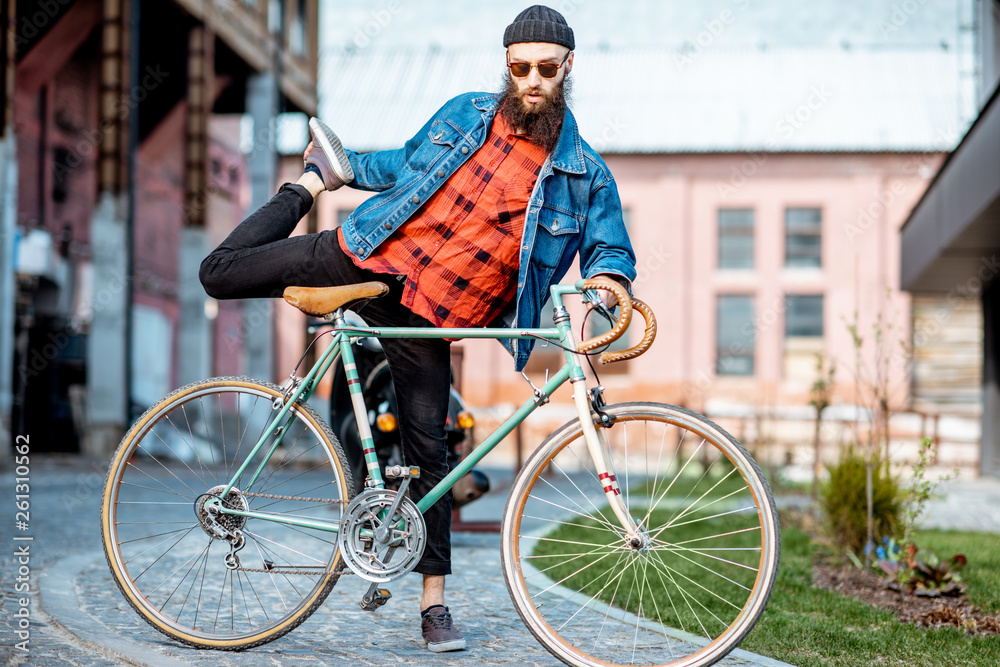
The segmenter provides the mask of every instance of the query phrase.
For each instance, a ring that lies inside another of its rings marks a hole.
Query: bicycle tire
[[[319,607],[337,581],[343,565],[335,533],[259,519],[223,515],[217,522],[242,531],[245,542],[238,570],[225,565],[232,544],[204,527],[206,492],[228,482],[275,414],[273,401],[282,399],[282,390],[273,384],[243,377],[219,377],[182,386],[147,410],[126,433],[111,461],[104,487],[101,510],[102,540],[107,561],[118,588],[135,611],[155,629],[180,642],[200,648],[240,650],[270,642],[297,627]],[[294,404],[288,413],[282,443],[263,470],[253,491],[242,488],[269,448],[266,443],[226,498],[233,506],[245,501],[247,509],[338,523],[354,492],[345,455],[326,423],[309,405]]]
[[[604,408],[615,420],[608,429],[594,421],[628,511],[645,533],[641,547],[628,542],[617,518],[610,511],[576,419],[566,424],[550,435],[530,458],[516,480],[506,506],[502,527],[502,565],[507,586],[519,615],[539,642],[564,663],[577,666],[629,664],[703,667],[721,660],[745,638],[763,613],[776,578],[780,555],[780,530],[773,496],[756,462],[734,438],[704,417],[683,408],[653,403],[625,403]]]

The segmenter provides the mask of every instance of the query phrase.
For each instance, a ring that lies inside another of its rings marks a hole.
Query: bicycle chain
[[[255,573],[274,574],[316,575],[325,574],[335,575],[337,581],[342,576],[355,573],[349,570],[343,570],[339,572],[331,571],[323,571],[305,572],[297,570],[266,569],[260,568],[256,568],[236,567],[233,571],[251,572]]]
[[[271,574],[282,574],[305,575],[329,574],[337,576],[337,580],[345,574],[354,574],[349,570],[343,570],[339,572],[330,571],[316,572],[306,572],[294,570],[271,569],[238,567],[235,571]],[[241,492],[242,496],[266,498],[285,500],[295,500],[307,502],[315,502],[327,504],[339,504],[346,505],[351,501],[331,499],[313,498],[298,496],[286,496],[274,494],[269,494],[249,492]]]
[[[241,491],[241,495],[249,497],[256,497],[286,500],[310,502],[315,502],[327,504],[336,504],[347,505],[351,501],[333,499],[313,498],[298,496],[288,496],[272,494],[257,493]]]

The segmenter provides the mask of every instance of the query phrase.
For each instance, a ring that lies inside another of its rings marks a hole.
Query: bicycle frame
[[[344,366],[368,471],[374,488],[384,488],[385,484],[377,459],[352,347],[359,338],[443,338],[516,339],[541,338],[558,343],[564,348],[565,364],[507,419],[417,503],[418,510],[425,512],[536,409],[547,402],[550,395],[568,379],[574,386],[574,400],[589,450],[609,503],[630,539],[639,531],[621,500],[619,489],[592,419],[584,372],[577,358],[577,345],[572,335],[569,315],[563,304],[563,296],[583,293],[583,280],[573,285],[554,285],[551,289],[556,328],[540,329],[476,328],[388,328],[347,326],[341,309],[333,315],[334,332],[330,344],[303,379],[292,376],[287,384],[282,406],[225,487],[211,502],[223,513],[338,533],[339,525],[335,523],[225,507],[219,500],[228,494],[272,435],[276,436],[243,491],[251,490],[281,442],[286,418],[293,405],[308,400],[320,379],[336,361],[341,360]]]

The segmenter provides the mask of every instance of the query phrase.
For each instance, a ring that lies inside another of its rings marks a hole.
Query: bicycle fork
[[[610,454],[609,447],[604,446],[595,426],[591,412],[591,405],[585,379],[581,377],[571,379],[574,400],[587,447],[593,461],[609,505],[625,531],[626,541],[634,548],[641,548],[646,541],[640,528],[628,511],[622,499],[620,488],[609,459]]]

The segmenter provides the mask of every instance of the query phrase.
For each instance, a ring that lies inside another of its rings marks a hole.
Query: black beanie
[[[563,16],[557,11],[542,5],[535,5],[523,11],[516,17],[513,23],[506,28],[503,39],[504,48],[514,43],[534,42],[551,43],[562,45],[571,50],[575,48],[574,34]]]

